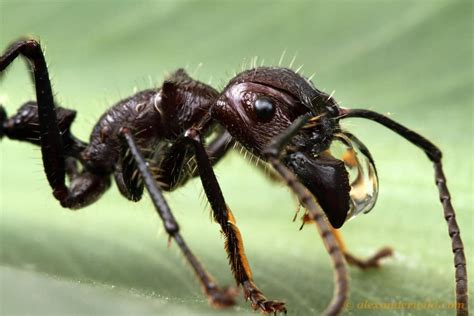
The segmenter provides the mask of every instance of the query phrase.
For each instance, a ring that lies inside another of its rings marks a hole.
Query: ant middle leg
[[[174,239],[180,248],[186,259],[190,264],[197,276],[203,289],[211,304],[217,307],[227,307],[235,304],[234,298],[237,292],[231,288],[220,288],[214,279],[204,268],[201,263],[188,247],[180,233],[179,226],[155,179],[136,143],[131,132],[126,128],[122,128],[121,135],[126,143],[135,162],[143,182],[152,200],[156,210],[163,222],[165,230],[168,234],[170,238]]]
[[[140,150],[149,165],[149,168],[155,180],[163,191],[171,191],[183,185],[189,180],[199,175],[193,153],[189,150],[188,145],[183,139],[178,139],[167,149],[165,145],[151,150],[140,148]],[[142,179],[139,175],[139,171],[134,158],[131,154],[128,146],[122,146],[120,150],[119,159],[114,171],[115,181],[120,192],[123,196],[132,201],[137,201],[141,199],[144,187]],[[233,139],[225,129],[221,128],[214,139],[206,146],[206,151],[211,160],[212,165],[220,161],[233,145]]]

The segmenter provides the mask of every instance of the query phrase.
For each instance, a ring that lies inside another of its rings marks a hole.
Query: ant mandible
[[[162,193],[176,189],[193,177],[199,176],[212,209],[214,219],[220,224],[230,265],[238,286],[242,286],[245,298],[250,300],[253,308],[266,313],[287,312],[282,301],[268,300],[254,282],[249,264],[246,258],[242,238],[233,215],[226,203],[213,170],[213,165],[225,155],[235,142],[260,159],[259,166],[270,165],[276,177],[290,187],[305,209],[304,222],[315,222],[331,259],[335,273],[334,297],[324,312],[328,315],[340,315],[348,296],[348,277],[346,262],[364,269],[378,266],[380,259],[392,255],[390,248],[383,248],[370,258],[363,260],[352,255],[347,251],[337,230],[350,218],[373,207],[377,197],[378,183],[374,161],[368,150],[358,138],[340,127],[339,120],[354,117],[366,118],[377,122],[397,133],[424,151],[434,165],[436,182],[452,242],[456,275],[456,300],[458,304],[458,315],[467,315],[467,277],[464,250],[442,167],[440,150],[427,139],[383,115],[369,110],[341,108],[331,96],[314,87],[309,80],[287,68],[258,67],[240,73],[231,80],[221,93],[207,85],[192,79],[181,69],[165,80],[161,88],[142,91],[113,105],[95,125],[88,144],[80,140],[69,131],[76,113],[57,105],[54,100],[45,59],[39,43],[34,40],[22,39],[13,43],[0,58],[0,72],[4,71],[12,61],[21,55],[27,59],[33,72],[37,100],[25,103],[14,116],[8,118],[4,109],[0,106],[0,136],[40,145],[45,173],[55,198],[66,208],[78,209],[97,201],[110,185],[113,176],[121,194],[129,200],[138,201],[146,188],[170,238],[176,242],[195,272],[206,295],[213,306],[224,307],[235,304],[235,290],[220,287],[187,246],[180,233],[179,227]],[[344,149],[339,157],[330,150],[336,142]],[[214,129],[217,135],[206,145],[205,140]]]

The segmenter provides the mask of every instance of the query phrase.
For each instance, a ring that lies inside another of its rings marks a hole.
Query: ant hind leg
[[[44,168],[49,183],[53,190],[53,194],[55,198],[61,201],[68,196],[68,189],[65,184],[65,162],[63,145],[62,144],[60,131],[58,126],[53,96],[46,63],[42,50],[38,42],[33,40],[19,40],[10,45],[7,49],[4,55],[0,56],[0,74],[20,55],[26,58],[29,62],[33,71],[38,107],[40,142]]]
[[[4,107],[0,107],[0,137],[5,136],[11,139],[29,142],[40,146],[41,150],[44,169],[49,183],[53,190],[53,194],[63,207],[77,209],[90,204],[97,200],[110,185],[109,175],[98,173],[93,173],[86,170],[79,171],[74,160],[79,159],[81,153],[87,145],[73,136],[70,131],[70,126],[76,115],[75,111],[55,106],[52,90],[45,59],[39,43],[34,40],[19,40],[10,45],[0,59],[0,73],[4,73],[5,69],[20,55],[26,58],[31,66],[36,92],[37,101],[30,101],[21,106],[17,113],[8,119]],[[70,181],[70,189],[66,184],[66,173]]]

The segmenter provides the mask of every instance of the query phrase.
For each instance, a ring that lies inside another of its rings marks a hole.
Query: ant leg
[[[181,140],[176,142],[167,150],[165,156],[161,155],[152,159],[150,163],[152,172],[156,180],[160,182],[160,186],[166,190],[172,191],[175,188],[179,187],[185,183],[190,179],[199,175],[193,153],[189,150],[187,142]],[[216,164],[233,146],[233,140],[231,136],[225,129],[221,129],[218,134],[206,147],[206,151],[211,161],[212,165]]]
[[[4,131],[4,124],[8,117],[5,109],[1,103],[0,106],[0,141],[3,137],[5,132]]]
[[[352,265],[364,270],[366,269],[379,267],[382,259],[393,255],[393,251],[391,248],[387,247],[380,249],[374,254],[370,257],[366,259],[362,259],[355,256],[348,252],[340,231],[331,227],[333,234],[341,249],[348,264]]]
[[[233,138],[227,130],[223,129],[219,132],[217,137],[210,142],[206,147],[206,151],[212,165],[215,165],[228,151],[233,146],[234,142]]]
[[[62,206],[73,209],[77,209],[88,205],[97,200],[110,185],[109,179],[107,175],[95,174],[84,170],[81,172],[78,166],[78,159],[80,159],[80,154],[87,145],[73,136],[70,131],[70,126],[75,116],[75,112],[59,107],[55,108],[58,120],[58,125],[62,133],[61,137],[64,145],[65,157],[65,171],[70,183],[70,188],[66,197],[60,201]],[[38,108],[35,101],[29,101],[19,108],[16,114],[9,118],[3,108],[0,108],[0,136],[5,135],[10,139],[27,142],[31,143],[35,145],[40,145],[40,126],[38,114]]]
[[[220,225],[225,238],[225,247],[227,252],[230,265],[234,276],[238,284],[243,286],[244,294],[246,299],[250,299],[254,309],[259,309],[265,313],[272,313],[281,312],[286,313],[286,308],[284,303],[280,301],[272,301],[267,299],[254,283],[251,270],[245,254],[242,236],[236,224],[235,218],[225,202],[223,195],[216,177],[213,171],[211,163],[200,137],[199,131],[195,129],[190,129],[184,134],[191,142],[194,148],[199,172],[204,189],[213,211],[214,218]]]
[[[294,121],[286,131],[272,140],[264,152],[268,160],[273,167],[286,182],[289,187],[291,188],[308,211],[308,215],[310,219],[316,222],[319,233],[331,258],[335,272],[335,286],[332,300],[324,313],[326,315],[339,315],[341,312],[348,297],[348,289],[349,285],[348,276],[344,255],[339,244],[336,239],[330,226],[325,218],[322,208],[306,187],[301,184],[293,173],[280,161],[279,156],[283,148],[300,129],[304,126],[308,119],[308,116],[302,116]]]
[[[228,131],[223,128],[218,132],[216,137],[208,144],[205,147],[207,155],[208,156],[212,166],[218,163],[233,146],[234,144],[234,140]],[[191,166],[189,166],[190,170],[189,170],[191,177],[195,177],[199,175],[198,171],[194,162]]]
[[[455,212],[451,202],[451,197],[446,184],[447,181],[443,171],[441,157],[442,159],[442,153],[434,144],[419,134],[383,115],[373,111],[362,109],[340,109],[341,113],[341,118],[347,118],[354,117],[365,118],[376,122],[392,130],[416,146],[423,150],[428,157],[434,164],[435,178],[435,183],[438,189],[440,201],[442,205],[445,219],[448,225],[448,232],[452,243],[451,247],[454,255],[455,276],[456,284],[456,295],[457,311],[458,315],[468,315],[468,287],[465,254],[459,228],[455,216]]]
[[[79,158],[80,153],[87,145],[73,136],[70,131],[70,126],[75,117],[75,111],[68,110],[60,107],[55,107],[53,96],[46,63],[39,43],[33,40],[20,40],[13,43],[0,58],[0,72],[4,71],[8,65],[20,55],[24,56],[30,62],[36,87],[37,103],[31,101],[26,103],[19,109],[18,113],[8,120],[4,118],[1,125],[1,132],[10,138],[40,145],[42,154],[43,164],[48,181],[53,190],[53,194],[63,207],[77,209],[88,205],[97,200],[110,185],[109,176],[85,171],[80,174],[70,161],[66,162],[67,157]],[[65,180],[66,172],[71,179],[71,189],[67,188]],[[6,117],[4,110],[1,117]]]
[[[125,144],[121,146],[120,158],[118,162],[115,167],[114,174],[115,181],[120,193],[129,200],[134,201],[139,201],[141,198],[143,193],[144,187],[143,181],[139,175],[139,171],[134,158],[127,146]]]
[[[374,254],[368,258],[364,259],[358,257],[351,254],[347,249],[346,245],[344,241],[341,233],[339,229],[336,229],[330,226],[333,234],[348,264],[354,266],[358,267],[360,269],[364,270],[372,268],[376,268],[380,266],[381,260],[385,258],[393,255],[393,250],[389,247],[385,247],[380,249]],[[303,223],[300,229],[302,229],[305,224],[313,222],[307,213],[302,218]],[[296,214],[295,217],[296,220]]]
[[[77,209],[82,208],[91,204],[98,200],[102,195],[110,186],[110,178],[108,174],[98,174],[84,170],[79,175],[72,158],[66,157],[66,168],[67,174],[70,179],[70,187],[68,191],[68,195],[63,199],[60,202],[63,207],[71,209]]]
[[[149,169],[143,156],[137,146],[130,131],[123,127],[121,134],[129,148],[132,155],[136,162],[137,167],[141,175],[146,188],[152,200],[158,214],[163,221],[165,229],[169,236],[175,240],[178,245],[199,279],[201,285],[211,304],[218,307],[227,307],[235,304],[234,298],[236,293],[232,288],[225,288],[221,289],[214,280],[212,276],[208,274],[200,262],[190,250],[179,232],[179,226],[161,191],[157,185],[150,170]]]
[[[4,108],[0,104],[0,137],[5,136],[11,139],[30,143],[36,145],[41,146],[40,139],[41,132],[40,127],[40,122],[38,112],[38,104],[34,101],[28,101],[21,106],[13,116],[8,117]],[[87,144],[76,138],[70,131],[71,126],[76,116],[76,111],[64,108],[56,105],[54,109],[56,113],[58,127],[61,133],[62,142],[65,156],[80,159],[80,153],[86,148]]]
[[[34,76],[38,106],[39,122],[40,140],[43,163],[46,175],[49,183],[53,190],[53,195],[60,201],[65,199],[68,195],[68,190],[65,184],[65,164],[64,151],[60,133],[58,126],[53,96],[46,63],[39,43],[33,40],[19,40],[8,47],[4,55],[0,56],[0,72],[3,72],[10,63],[21,54],[30,61]]]

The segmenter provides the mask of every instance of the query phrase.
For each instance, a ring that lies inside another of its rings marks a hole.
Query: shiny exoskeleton
[[[266,313],[286,312],[285,303],[267,299],[256,285],[244,251],[243,240],[233,215],[225,201],[212,167],[236,143],[257,158],[259,166],[271,166],[273,179],[286,182],[305,209],[304,222],[314,222],[331,257],[335,273],[334,297],[324,313],[328,315],[340,315],[348,296],[347,262],[363,269],[379,266],[380,259],[392,255],[390,248],[383,248],[368,259],[359,259],[347,251],[337,229],[356,214],[370,212],[377,198],[378,183],[374,160],[366,147],[357,137],[341,128],[339,120],[351,117],[361,117],[375,121],[394,131],[423,150],[434,164],[436,182],[452,242],[456,275],[457,315],[467,315],[467,278],[464,251],[441,164],[441,151],[425,138],[383,115],[368,110],[340,108],[332,97],[314,87],[308,79],[287,68],[259,67],[245,71],[232,78],[222,92],[190,78],[183,70],[179,70],[166,79],[161,87],[140,92],[112,106],[100,119],[93,129],[88,143],[79,140],[69,131],[76,113],[55,104],[45,60],[39,43],[33,40],[20,40],[13,43],[0,58],[0,73],[20,54],[28,60],[33,71],[37,100],[25,103],[10,119],[0,105],[0,136],[32,143],[41,147],[44,169],[55,198],[65,207],[75,209],[91,204],[106,191],[113,176],[122,195],[133,201],[138,201],[146,188],[170,238],[176,242],[196,274],[211,304],[220,307],[234,305],[236,290],[219,287],[184,242],[177,223],[162,193],[183,185],[192,177],[199,176],[212,209],[214,219],[220,224],[230,265],[238,286],[242,286],[245,298],[250,300],[253,308]]]
[[[122,144],[120,133],[122,128],[127,128],[134,132],[135,140],[139,148],[146,151],[154,166],[155,176],[163,190],[172,190],[178,185],[186,181],[191,173],[181,169],[188,166],[193,156],[173,146],[186,130],[203,117],[209,110],[212,103],[218,95],[217,91],[206,85],[189,78],[184,71],[178,70],[158,89],[142,91],[117,103],[105,112],[93,129],[88,143],[84,143],[72,135],[70,127],[76,115],[75,111],[56,107],[56,114],[67,164],[66,170],[71,182],[68,190],[55,189],[55,193],[59,198],[62,206],[73,209],[81,208],[95,202],[110,185],[110,174],[113,174],[121,193],[130,200],[139,201],[143,191],[143,183],[135,169],[133,161]],[[16,114],[3,123],[3,134],[12,139],[25,140],[40,145],[40,122],[37,104],[30,101],[23,105]],[[80,172],[75,164],[77,160],[82,167]],[[151,155],[160,152],[156,158]],[[169,170],[179,171],[172,174]]]

